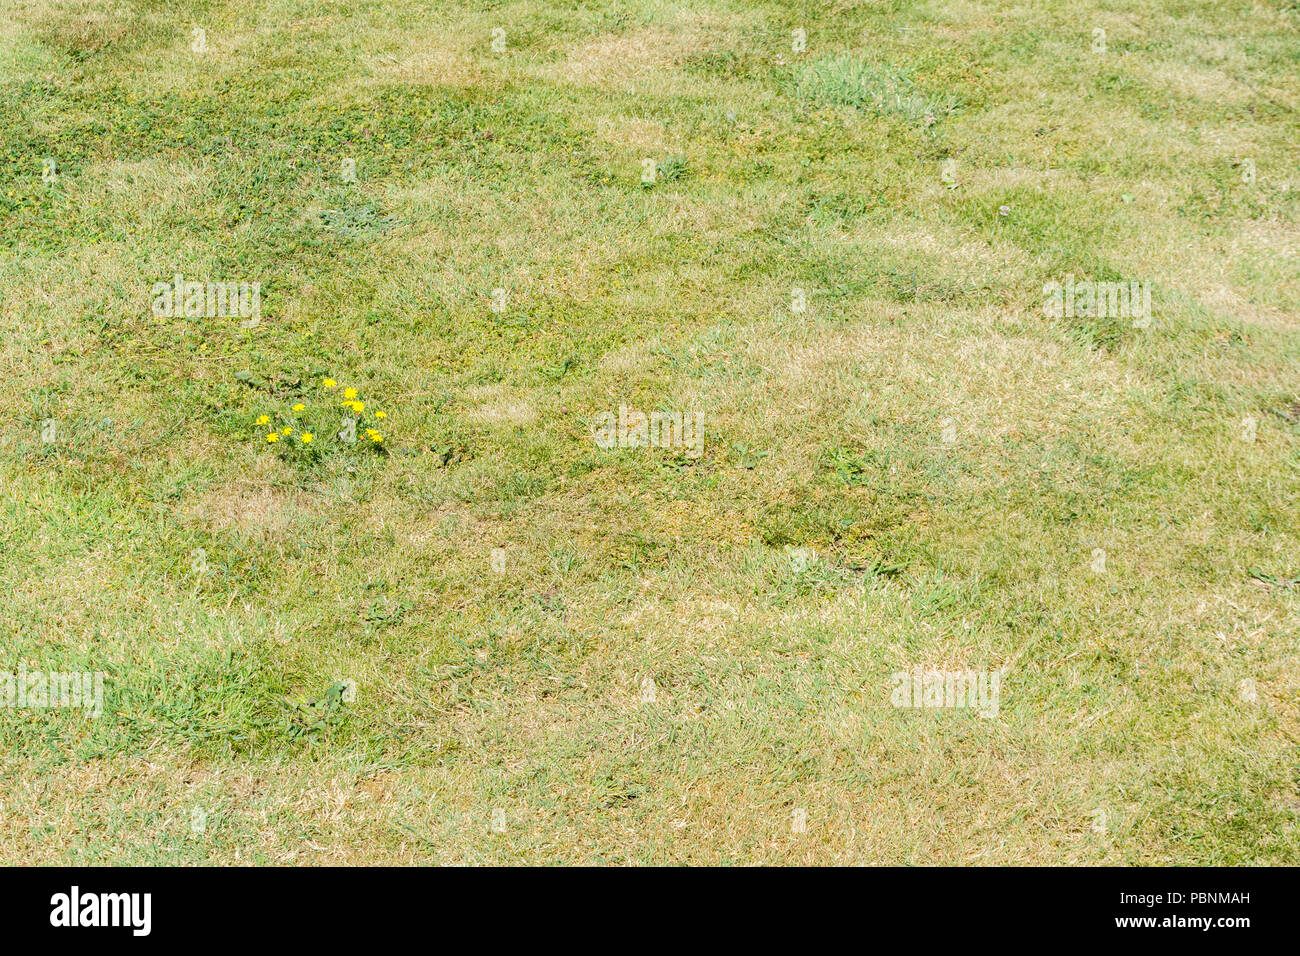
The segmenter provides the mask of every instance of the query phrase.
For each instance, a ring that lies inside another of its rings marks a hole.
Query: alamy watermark
[[[700,413],[694,410],[685,412],[677,411],[644,413],[620,404],[618,412],[603,412],[598,415],[594,435],[597,446],[602,449],[654,447],[666,449],[681,448],[688,457],[698,457],[703,453],[704,437]]]
[[[895,672],[890,679],[894,686],[890,696],[891,705],[897,707],[934,708],[968,708],[976,710],[982,718],[996,718],[1000,704],[1000,688],[1003,672],[998,669],[992,672],[968,670],[941,671],[916,668],[909,672]]]
[[[221,318],[238,317],[244,319],[243,326],[251,328],[260,322],[261,282],[236,282],[188,281],[180,274],[176,274],[171,283],[158,281],[150,289],[152,314],[157,318]]]
[[[58,928],[97,927],[129,927],[135,937],[150,936],[152,899],[151,893],[82,893],[78,885],[73,885],[68,893],[56,893],[50,897],[51,912],[49,918],[50,926]]]
[[[1151,298],[1150,283],[1146,281],[1102,282],[1088,280],[1076,281],[1070,274],[1063,284],[1054,280],[1044,285],[1042,291],[1045,297],[1044,310],[1047,317],[1064,318],[1086,317],[1134,319],[1133,326],[1143,328],[1151,323]]]
[[[11,672],[0,672],[0,707],[21,709],[82,708],[93,718],[98,718],[102,714],[103,672],[62,672],[28,671],[24,663],[20,663],[16,674]]]

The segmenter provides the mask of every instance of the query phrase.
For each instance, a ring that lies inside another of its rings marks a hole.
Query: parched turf
[[[993,863],[1294,864],[1300,861],[1300,9],[1294,3],[1158,2],[614,2],[0,0],[0,594],[0,671],[100,673],[103,711],[0,705],[0,863]],[[894,675],[921,670],[999,675],[997,709],[896,706]],[[260,317],[154,314],[155,284],[185,280],[260,283]],[[1152,318],[1048,314],[1044,286],[1068,281],[1149,283]],[[602,447],[600,428],[623,410],[700,421],[703,447]]]

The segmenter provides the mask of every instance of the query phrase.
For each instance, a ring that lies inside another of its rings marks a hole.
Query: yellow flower
[[[322,383],[323,387],[327,389],[335,388],[337,384],[336,381],[330,378],[325,378]]]
[[[344,394],[345,399],[351,400],[357,398],[358,393],[355,388],[350,387],[345,389]]]
[[[284,427],[281,431],[282,435],[288,436],[292,434],[294,430],[290,427]]]
[[[270,419],[268,415],[263,414],[257,418],[256,424],[260,425],[264,425],[270,423]]]
[[[279,441],[279,435],[275,433],[271,433],[266,436],[266,441],[269,443],[273,443]]]
[[[375,443],[381,443],[383,440],[383,436],[377,433],[369,436],[371,441]]]
[[[363,411],[365,407],[364,403],[360,401],[353,401],[352,404],[352,408],[358,413]]]
[[[376,429],[372,428],[365,429],[365,434],[369,436],[373,436],[379,434]]]
[[[387,417],[385,412],[381,411],[376,411],[374,416],[377,420],[381,420]]]
[[[308,432],[304,432],[300,437],[302,443],[307,444],[311,443],[314,439],[313,433]]]
[[[291,407],[294,412],[300,412],[305,410],[306,406],[302,403],[298,403]]]

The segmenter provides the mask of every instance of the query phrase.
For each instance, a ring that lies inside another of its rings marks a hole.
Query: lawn
[[[1300,864],[1300,5],[1291,0],[770,2],[361,0],[0,0],[0,595],[0,672],[98,674],[100,710],[4,698],[0,705],[0,864]],[[1149,294],[1149,315],[1070,302],[1054,309],[1048,289],[1102,289],[1109,282]],[[978,675],[980,707],[932,693],[932,675]]]

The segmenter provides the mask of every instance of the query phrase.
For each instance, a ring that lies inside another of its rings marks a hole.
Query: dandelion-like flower
[[[256,421],[257,425],[264,425],[269,424],[271,418],[267,415],[263,414],[258,417]]]
[[[295,412],[301,412],[305,410],[306,406],[302,403],[298,403],[292,406],[292,410]]]
[[[278,441],[280,436],[275,433],[269,433],[266,437],[266,441],[269,443],[274,443]]]
[[[387,417],[385,412],[381,411],[374,412],[374,417],[378,420],[382,420]]]
[[[322,382],[323,387],[327,389],[331,389],[336,388],[337,382],[331,378],[325,378]]]
[[[293,434],[293,428],[287,426],[281,429],[281,434],[288,436]]]
[[[348,400],[356,399],[358,395],[357,388],[350,387],[345,389],[344,394],[344,398]]]
[[[300,439],[303,444],[310,444],[314,439],[314,434],[310,432],[305,432],[301,434]]]

